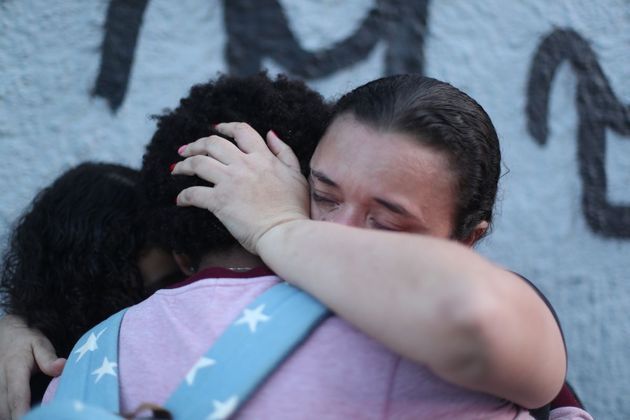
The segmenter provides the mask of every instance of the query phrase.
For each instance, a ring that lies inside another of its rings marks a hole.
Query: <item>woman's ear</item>
[[[472,247],[479,239],[483,237],[489,226],[488,222],[482,219],[477,225],[468,236],[468,237],[461,241],[465,246]]]
[[[172,251],[172,256],[180,270],[183,273],[187,276],[193,275],[197,270],[197,268],[192,259],[187,254],[174,251]]]

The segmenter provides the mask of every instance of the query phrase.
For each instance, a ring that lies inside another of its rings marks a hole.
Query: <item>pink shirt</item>
[[[275,372],[238,414],[239,418],[272,419],[287,418],[340,419],[439,419],[530,419],[528,412],[504,400],[449,384],[435,376],[427,369],[398,356],[360,332],[338,317],[330,317]],[[262,275],[259,269],[240,275],[221,269],[210,269],[202,272],[175,288],[160,290],[146,300],[128,310],[121,325],[119,363],[122,412],[130,412],[143,402],[163,404],[180,383],[197,360],[204,354],[217,338],[240,314],[243,309],[260,294],[280,280],[275,275]],[[56,382],[47,391],[45,400],[51,399]]]

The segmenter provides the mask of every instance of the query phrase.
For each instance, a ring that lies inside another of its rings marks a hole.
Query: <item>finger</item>
[[[58,358],[52,362],[49,366],[47,370],[48,371],[42,372],[51,377],[56,377],[60,376],[63,372],[67,359],[65,358]]]
[[[27,412],[30,406],[30,393],[29,382],[31,371],[28,366],[28,362],[21,358],[15,358],[14,362],[6,367],[7,395],[10,418],[20,418],[23,414]]]
[[[263,139],[249,124],[240,122],[233,122],[231,123],[225,123],[217,124],[214,128],[221,133],[234,138],[234,139],[240,150],[246,153],[261,152],[269,151]]]
[[[63,359],[57,357],[56,352],[50,341],[44,337],[41,337],[33,342],[32,346],[35,362],[40,370],[48,376],[59,376],[64,365]]]
[[[267,134],[267,143],[272,153],[277,157],[285,164],[291,168],[299,172],[300,170],[300,164],[298,159],[295,155],[290,147],[279,138],[273,130],[270,130]]]
[[[174,175],[182,175],[197,176],[204,180],[214,184],[220,181],[222,174],[226,167],[224,164],[211,157],[198,155],[187,158],[175,164],[171,172]]]
[[[213,211],[213,189],[210,187],[201,187],[197,186],[187,188],[181,191],[176,198],[177,205],[182,206],[193,206]]]
[[[181,156],[186,157],[197,155],[207,155],[212,157],[222,163],[227,165],[242,157],[243,153],[236,145],[221,137],[215,135],[199,139],[187,145],[181,147],[178,152]]]

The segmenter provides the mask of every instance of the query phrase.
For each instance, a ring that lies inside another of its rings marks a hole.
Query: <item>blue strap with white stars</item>
[[[241,315],[217,340],[207,353],[199,359],[186,376],[183,382],[167,401],[165,407],[178,419],[226,419],[238,410],[264,381],[311,333],[329,314],[328,309],[318,301],[304,292],[286,283],[281,283],[274,286],[261,295],[243,311]]]
[[[98,406],[116,413],[119,409],[118,355],[118,344],[120,325],[126,310],[125,308],[93,328],[78,341],[67,361],[57,389],[55,395],[55,400],[79,400],[88,405]]]
[[[264,381],[311,333],[329,314],[328,309],[308,294],[286,283],[281,283],[270,288],[247,307],[217,340],[207,353],[197,361],[165,405],[175,419],[227,419],[241,407]],[[78,341],[66,363],[53,403],[36,408],[25,416],[25,420],[64,419],[91,419],[108,420],[119,419],[119,384],[117,370],[119,329],[126,308],[93,328]]]
[[[118,342],[120,326],[126,308],[91,329],[76,344],[67,360],[55,394],[53,403],[41,406],[32,411],[24,418],[29,420],[46,419],[79,419],[83,418],[100,419],[120,419],[114,413],[119,411],[118,350]]]

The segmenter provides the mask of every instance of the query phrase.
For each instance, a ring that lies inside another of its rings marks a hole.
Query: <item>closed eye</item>
[[[389,231],[399,231],[402,230],[396,227],[390,226],[389,226],[382,224],[373,219],[372,220],[371,224],[373,229]]]
[[[318,203],[336,205],[337,203],[336,201],[330,198],[321,195],[314,191],[312,191],[311,194],[312,200]]]

